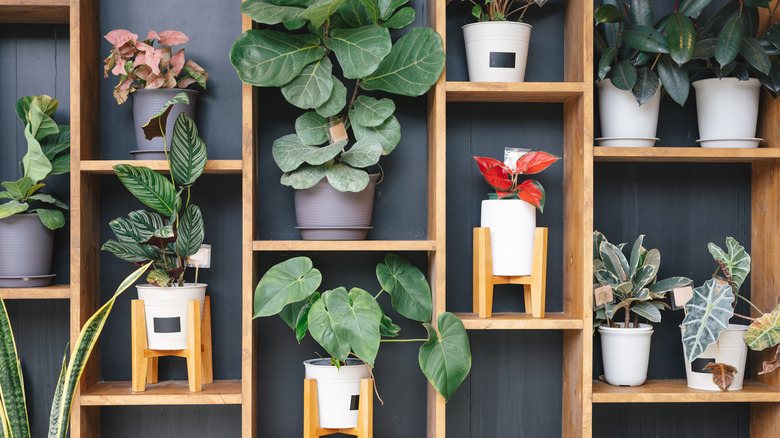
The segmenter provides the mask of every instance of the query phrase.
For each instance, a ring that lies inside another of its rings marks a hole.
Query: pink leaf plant
[[[534,179],[528,179],[518,183],[518,176],[540,173],[560,158],[545,152],[538,151],[525,154],[517,160],[515,166],[511,167],[500,161],[487,157],[473,157],[477,162],[480,171],[488,184],[496,190],[496,194],[499,199],[520,199],[531,204],[543,212],[546,196],[542,185]]]

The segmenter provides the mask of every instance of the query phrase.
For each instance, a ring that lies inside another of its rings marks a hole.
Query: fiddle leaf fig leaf
[[[409,2],[409,0],[377,0],[378,7],[380,12],[380,18],[383,20],[388,20],[398,8]]]
[[[22,164],[24,172],[24,176],[29,178],[36,183],[46,178],[52,170],[52,164],[45,155],[38,140],[32,136],[29,123],[24,130],[24,134],[27,141],[28,149],[27,153],[22,157]],[[30,108],[38,108],[34,106]]]
[[[347,140],[344,140],[321,147],[311,147],[306,154],[305,158],[305,162],[315,166],[324,164],[334,159],[343,149],[347,144]]]
[[[306,8],[289,5],[278,5],[273,3],[260,0],[247,0],[241,4],[241,12],[248,15],[254,21],[258,23],[272,25],[283,23],[287,29],[293,30],[305,26],[305,19],[301,16]]]
[[[328,181],[332,187],[341,192],[359,192],[366,188],[369,182],[369,177],[366,171],[354,168],[346,164],[337,163],[327,168],[326,175]]]
[[[322,277],[320,271],[313,267],[311,260],[306,257],[296,257],[275,265],[265,273],[256,287],[254,299],[254,318],[273,315],[280,313],[286,305],[304,300],[319,288]]]
[[[58,175],[70,172],[70,154],[68,153],[66,154],[62,154],[55,157],[51,160],[52,169],[47,176]]]
[[[170,144],[170,171],[177,185],[182,186],[189,186],[193,184],[205,169],[207,162],[207,154],[206,147],[202,139],[198,135],[198,130],[194,121],[183,112],[178,117],[175,123]]]
[[[350,116],[352,121],[364,127],[375,127],[380,125],[393,115],[396,108],[392,100],[385,98],[379,100],[368,96],[359,96],[353,104],[353,112]]]
[[[327,171],[330,166],[326,164],[317,166],[303,165],[294,171],[284,173],[281,178],[281,185],[290,186],[295,189],[307,189],[312,187],[324,178],[325,178]]]
[[[52,141],[46,143],[41,145],[45,155],[50,160],[54,160],[59,153],[67,150],[70,146],[70,126],[59,126],[59,131]]]
[[[148,206],[166,216],[171,216],[174,212],[178,210],[176,190],[169,180],[161,174],[146,167],[123,164],[118,164],[113,167],[116,174],[125,187],[139,200]]]
[[[373,140],[379,143],[382,147],[384,151],[384,155],[391,153],[401,140],[401,132],[400,125],[395,116],[390,116],[389,118],[376,127],[366,127],[356,123],[352,124],[352,129],[355,136],[356,140]]]
[[[0,219],[2,219],[25,211],[29,208],[29,204],[17,201],[13,199],[5,203],[0,204]]]
[[[373,73],[379,67],[380,63],[391,50],[392,46],[389,30],[374,24],[353,29],[333,29],[326,44],[335,54],[346,78],[351,79],[363,78]]]
[[[32,195],[28,197],[28,200],[34,200],[51,204],[63,209],[68,210],[70,206],[58,200],[50,195],[42,193],[38,193]]]
[[[715,260],[719,263],[725,274],[733,283],[734,292],[738,294],[740,288],[750,271],[751,258],[743,246],[739,244],[737,240],[732,237],[726,237],[726,244],[728,253],[713,243],[708,243],[708,249]]]
[[[355,28],[372,24],[376,24],[375,18],[371,15],[373,12],[373,8],[369,11],[362,1],[366,0],[345,0],[345,1],[338,10],[338,16],[341,17],[347,26]]]
[[[678,12],[673,12],[667,22],[667,38],[669,53],[671,57],[677,64],[681,66],[690,60],[694,56],[696,41],[696,29],[690,19],[683,14]]]
[[[281,137],[274,141],[272,149],[274,160],[283,172],[292,172],[305,162],[306,155],[313,147],[302,142],[296,134],[290,134],[285,136]]]
[[[310,6],[302,13],[302,17],[308,20],[314,27],[320,27],[325,21],[329,20],[331,15],[332,15],[338,10],[345,0],[320,0]]]
[[[28,177],[23,177],[16,181],[9,181],[0,183],[7,191],[10,195],[10,199],[22,200],[28,196],[30,190],[33,186],[33,181]]]
[[[702,354],[708,346],[716,342],[721,332],[728,328],[728,323],[733,313],[732,303],[735,298],[730,286],[726,285],[718,291],[716,279],[710,279],[703,285],[693,289],[693,297],[685,306],[686,314],[683,324],[684,332],[682,340],[684,347],[686,360],[691,363]]]
[[[320,345],[334,358],[341,361],[345,361],[350,352],[350,346],[348,338],[342,338],[336,333],[335,326],[335,322],[326,304],[326,297],[334,291],[328,291],[323,294],[323,298],[313,303],[308,315],[308,329],[315,341]]]
[[[178,103],[189,104],[189,98],[186,93],[182,92],[177,94],[166,102],[160,110],[145,123],[142,127],[146,139],[151,140],[157,137],[163,137],[167,127],[167,120],[173,106]]]
[[[202,215],[198,206],[191,204],[187,208],[182,216],[179,220],[178,233],[176,244],[180,257],[188,257],[196,253],[200,248],[204,240],[204,225]]]
[[[376,164],[383,153],[382,146],[374,140],[365,138],[358,141],[347,151],[341,155],[340,161],[356,168],[364,168]]]
[[[744,25],[741,17],[735,16],[726,23],[718,37],[718,40],[715,52],[715,58],[722,67],[734,61],[740,50],[744,36]]]
[[[424,275],[421,271],[406,260],[394,254],[387,254],[384,263],[377,264],[376,274],[380,284],[391,296],[391,302],[394,309],[407,318],[423,322],[430,321],[432,312],[432,301],[430,288]]]
[[[413,8],[409,7],[406,7],[401,9],[397,12],[389,19],[381,23],[381,26],[388,28],[395,29],[401,29],[405,27],[414,22],[415,16],[415,12]]]
[[[329,313],[335,332],[340,339],[347,341],[353,353],[372,367],[379,347],[381,337],[379,328],[383,313],[375,299],[367,291],[357,288],[350,289],[349,295],[344,287],[325,292],[322,296]]]
[[[431,384],[446,400],[450,399],[468,374],[471,367],[471,355],[467,332],[462,322],[453,313],[444,312],[437,317],[438,331],[428,323],[424,324],[429,336],[429,340],[420,347],[418,358],[422,371]]]
[[[780,344],[780,304],[772,312],[766,313],[751,323],[744,337],[745,341],[750,348],[755,351],[762,351]]]
[[[297,118],[295,122],[295,128],[298,139],[305,145],[320,145],[329,140],[328,139],[329,120],[314,111],[308,111]]]
[[[326,103],[331,95],[333,87],[332,63],[326,56],[304,67],[300,74],[294,79],[281,87],[282,93],[288,102],[302,109],[312,109],[320,106]]]
[[[337,115],[342,110],[346,104],[346,95],[347,91],[346,88],[340,80],[334,76],[332,76],[333,86],[331,94],[327,101],[323,104],[314,110],[322,117],[329,117]]]

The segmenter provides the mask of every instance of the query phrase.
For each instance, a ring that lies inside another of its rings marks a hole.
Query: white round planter
[[[638,386],[643,384],[647,377],[651,338],[653,331],[652,325],[640,324],[640,328],[622,328],[623,323],[618,323],[619,327],[598,327],[601,338],[603,365],[607,382],[612,385],[619,386]]]
[[[658,122],[661,89],[660,85],[651,99],[646,103],[639,105],[632,93],[615,87],[610,80],[596,81],[599,97],[599,112],[602,137],[608,138],[611,142],[608,146],[619,146],[650,147],[654,146]],[[602,141],[601,145],[607,145]]]
[[[195,284],[187,283],[182,287],[157,287],[147,284],[141,284],[137,285],[139,299],[143,300],[145,313],[148,348],[154,350],[178,350],[187,348],[188,304],[189,300],[199,300],[201,304],[201,315],[202,315],[206,289],[207,285],[201,283]]]
[[[524,78],[530,37],[532,26],[524,23],[509,21],[488,21],[466,24],[463,28],[469,77],[470,82],[523,82]]]
[[[358,412],[360,388],[360,380],[370,377],[370,370],[363,362],[355,359],[347,359],[347,364],[337,368],[331,365],[329,360],[323,359],[312,359],[304,361],[305,369],[305,378],[317,380],[319,427],[324,428],[342,429],[358,427]]]
[[[710,362],[723,363],[733,366],[737,371],[727,391],[734,391],[742,389],[745,372],[745,366],[747,355],[747,346],[743,338],[748,329],[748,326],[736,324],[729,324],[729,328],[721,332],[718,341],[707,348],[692,364],[685,361],[686,368],[687,386],[696,389],[716,391],[722,391],[713,381],[711,372],[702,370]],[[684,334],[684,328],[680,326],[682,334]]]
[[[693,82],[693,86],[696,91],[696,99],[699,135],[701,147],[757,147],[757,142],[740,143],[736,142],[709,142],[705,140],[732,139],[754,139],[756,131],[758,112],[759,94],[761,85],[758,79],[752,78],[746,81],[741,81],[736,78],[725,78],[721,79],[713,78]]]
[[[483,200],[481,211],[481,227],[490,227],[493,275],[506,276],[519,276],[530,275],[532,269],[536,222],[536,208],[529,203],[519,199],[509,199],[497,200]]]

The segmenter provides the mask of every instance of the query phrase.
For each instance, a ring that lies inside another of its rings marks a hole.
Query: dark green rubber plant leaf
[[[178,103],[189,104],[189,98],[186,93],[182,92],[177,94],[166,102],[160,110],[145,123],[142,127],[145,137],[148,140],[158,137],[164,137],[167,126],[167,120],[173,106]]]
[[[298,76],[307,65],[322,58],[326,52],[326,48],[321,45],[318,36],[307,34],[291,34],[284,32],[268,30],[247,30],[234,43],[230,51],[230,59],[242,82],[257,86],[272,86],[279,87],[286,84]]]
[[[716,37],[720,31],[724,28],[727,22],[738,14],[741,4],[740,0],[730,0],[718,9],[709,19],[700,33],[700,38],[707,38]]]
[[[335,189],[342,192],[359,192],[365,189],[369,182],[369,178],[368,173],[364,170],[354,168],[346,164],[338,163],[327,167],[326,176],[330,185]]]
[[[649,26],[639,25],[635,25],[624,31],[623,36],[624,41],[628,46],[641,51],[656,53],[669,53],[669,49],[667,41],[662,33]]]
[[[621,23],[625,21],[625,17],[620,9],[616,6],[612,4],[603,4],[597,8],[594,12],[594,18],[597,23]]]
[[[632,90],[636,83],[637,79],[637,68],[628,61],[620,61],[613,66],[611,70],[610,80],[613,85],[618,88],[627,91]]]
[[[293,171],[284,173],[281,178],[281,185],[290,186],[295,189],[307,189],[312,187],[324,178],[325,178],[330,165],[326,164],[317,166],[313,166],[305,164]]]
[[[383,153],[382,146],[374,140],[364,138],[358,141],[350,147],[350,149],[342,154],[340,158],[340,161],[356,168],[363,168],[371,166],[378,162]]]
[[[386,254],[385,263],[378,264],[376,268],[376,275],[382,288],[390,294],[393,308],[405,317],[422,322],[430,321],[432,313],[432,301],[430,287],[424,275],[419,269],[403,258],[393,254]]]
[[[739,52],[748,62],[751,65],[757,70],[765,74],[769,74],[771,67],[771,61],[761,44],[757,39],[750,37],[745,37],[740,48]]]
[[[347,339],[341,338],[336,332],[334,319],[327,306],[325,298],[334,291],[327,291],[323,294],[323,298],[313,303],[308,315],[308,329],[315,341],[321,346],[334,358],[340,361],[344,362],[350,353],[350,345]]]
[[[346,104],[346,95],[347,91],[346,88],[340,80],[334,76],[332,76],[333,86],[331,94],[327,101],[322,105],[314,109],[321,117],[329,117],[334,116],[342,110]]]
[[[298,140],[303,144],[313,146],[322,144],[328,141],[329,119],[320,115],[314,111],[308,111],[297,118],[295,122],[295,128]]]
[[[652,71],[645,67],[643,67],[637,70],[637,81],[632,90],[632,93],[639,104],[642,105],[649,101],[655,94],[660,84],[658,76]]]
[[[737,16],[728,21],[718,36],[718,40],[715,52],[715,58],[722,67],[734,61],[740,50],[744,37],[744,25],[741,17]]]
[[[302,17],[306,19],[315,27],[319,27],[324,23],[329,20],[331,16],[341,7],[345,0],[320,0],[310,6],[302,13]]]
[[[413,8],[409,7],[406,7],[401,9],[397,12],[389,19],[385,21],[380,23],[380,25],[387,28],[396,29],[401,29],[409,25],[414,22],[415,16],[415,12]]]
[[[392,44],[388,29],[375,24],[352,29],[332,29],[330,37],[326,42],[327,47],[333,50],[343,71],[344,77],[351,79],[356,79],[365,77],[376,71],[382,61],[390,52]]]
[[[712,0],[683,0],[680,4],[678,11],[681,14],[688,17],[692,17],[696,18],[706,6],[710,4]]]
[[[687,71],[675,63],[669,55],[664,54],[659,57],[657,64],[658,75],[664,88],[671,98],[681,106],[686,102],[689,94],[690,86],[690,80]]]
[[[640,25],[653,26],[655,21],[651,1],[649,0],[631,0],[628,13],[631,23]]]
[[[453,313],[445,312],[438,316],[437,321],[438,331],[428,323],[424,324],[430,338],[420,348],[418,357],[421,369],[435,390],[447,400],[451,398],[470,371],[471,365],[471,356],[467,332],[462,322]]]
[[[385,155],[391,153],[399,143],[401,138],[401,128],[396,116],[391,116],[377,127],[366,127],[356,123],[351,125],[355,137],[357,141],[366,140],[373,140],[377,142],[382,146]]]
[[[178,234],[176,244],[180,257],[188,257],[196,253],[200,248],[204,240],[204,225],[202,215],[198,206],[191,204],[186,209],[179,219]]]
[[[717,341],[721,332],[728,328],[729,319],[733,316],[732,304],[735,298],[730,286],[726,285],[718,291],[717,279],[710,279],[703,285],[693,289],[693,296],[685,306],[686,314],[683,323],[684,333],[682,339],[686,361],[692,362],[704,352],[706,348]]]
[[[241,5],[241,12],[248,15],[254,21],[258,23],[272,25],[283,23],[287,29],[294,30],[304,26],[307,21],[301,16],[306,8],[290,5],[278,5],[270,2],[259,0],[246,0]]]
[[[353,109],[350,115],[351,121],[365,127],[375,127],[380,125],[386,121],[394,112],[396,108],[393,101],[386,98],[380,99],[376,99],[372,97],[364,96],[359,96],[355,101],[353,105]]]
[[[138,167],[126,164],[118,164],[113,167],[116,174],[122,183],[138,200],[162,214],[166,216],[171,216],[177,209],[177,194],[172,182],[161,174],[146,167],[138,166]]]
[[[269,269],[263,276],[256,287],[254,299],[254,314],[253,318],[274,315],[282,311],[286,305],[302,301],[312,294],[319,287],[322,277],[320,271],[313,267],[311,260],[306,257],[296,257],[280,263]]]
[[[761,351],[776,346],[780,341],[780,304],[772,312],[766,313],[752,322],[744,336],[744,340],[751,349],[755,351]]]
[[[202,139],[198,135],[198,130],[194,121],[183,112],[178,117],[175,123],[170,144],[170,168],[173,178],[176,182],[177,186],[188,186],[192,185],[205,169],[207,162],[207,154],[206,147]]]
[[[617,49],[610,47],[604,51],[599,61],[598,70],[598,77],[600,80],[604,80],[611,69],[612,68],[612,64],[615,60],[617,56]]]
[[[340,287],[322,294],[322,298],[325,302],[336,333],[339,338],[347,341],[353,353],[372,367],[378,350],[381,336],[379,328],[383,313],[375,299],[367,291],[357,288],[350,289],[349,295],[344,287]]]
[[[750,256],[742,245],[735,239],[729,236],[726,239],[727,252],[712,242],[708,243],[708,249],[712,256],[719,264],[725,275],[733,284],[734,293],[738,295],[742,285],[750,271],[751,260]]]
[[[671,13],[667,25],[667,38],[669,53],[673,61],[681,66],[689,61],[693,56],[695,52],[696,40],[696,30],[690,19],[684,15],[678,12]]]
[[[281,87],[281,92],[287,101],[301,109],[313,109],[319,107],[327,102],[331,95],[333,88],[332,64],[328,57],[324,57],[304,67],[300,74],[294,79]]]

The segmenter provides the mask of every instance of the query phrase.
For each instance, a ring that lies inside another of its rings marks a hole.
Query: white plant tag
[[[614,300],[612,289],[610,286],[599,286],[594,291],[594,305],[598,308],[603,307],[605,304],[613,302]]]
[[[189,257],[188,262],[189,267],[210,268],[211,254],[211,245],[207,244],[202,244],[198,252]]]
[[[693,298],[693,289],[690,285],[685,287],[677,288],[673,289],[672,293],[673,297],[673,303],[675,308],[683,308],[688,301]]]

